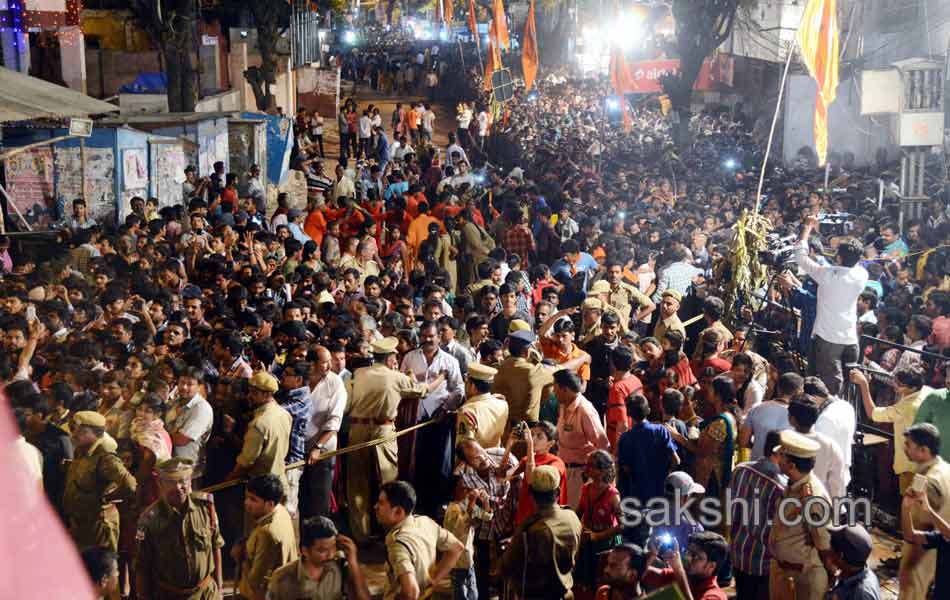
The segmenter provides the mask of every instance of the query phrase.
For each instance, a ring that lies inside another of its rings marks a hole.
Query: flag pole
[[[788,54],[784,68],[775,110],[772,121],[766,149],[761,168],[754,204],[754,214],[758,216],[761,196],[765,174],[776,127],[779,116],[791,60],[794,53],[794,42],[791,42],[788,49]]]

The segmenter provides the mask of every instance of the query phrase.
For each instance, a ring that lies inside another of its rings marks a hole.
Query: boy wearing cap
[[[781,453],[781,468],[789,481],[773,525],[769,540],[769,550],[772,556],[769,571],[769,596],[771,600],[822,600],[828,587],[828,572],[825,561],[829,555],[830,543],[830,528],[828,524],[812,527],[799,513],[811,497],[820,497],[831,507],[831,500],[820,479],[812,473],[819,448],[819,443],[793,430],[783,430],[780,435],[780,444],[774,450]],[[811,520],[816,523],[827,517],[813,502]]]
[[[484,448],[500,447],[503,434],[508,422],[509,407],[503,396],[491,393],[491,389],[497,370],[479,363],[474,363],[469,366],[465,387],[466,400],[459,409],[456,421],[456,444],[465,439],[474,439]]]
[[[119,528],[119,515],[113,500],[130,500],[136,492],[137,482],[115,453],[116,443],[105,434],[105,416],[92,411],[79,411],[73,415],[71,436],[74,447],[74,459],[68,465],[63,501],[64,511],[69,531],[80,549],[97,546],[117,551]]]
[[[570,597],[573,586],[573,571],[582,529],[581,523],[575,512],[557,506],[561,476],[552,465],[537,466],[531,473],[530,489],[537,511],[516,528],[510,546],[501,557],[499,569],[501,575],[521,598],[538,598],[553,599]]]

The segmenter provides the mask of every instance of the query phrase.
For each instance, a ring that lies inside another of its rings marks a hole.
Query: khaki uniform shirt
[[[114,448],[114,442],[109,446],[111,439],[104,436],[84,451],[78,450],[68,468],[64,490],[63,503],[69,530],[79,548],[102,546],[116,550],[118,539],[119,516],[115,506],[105,501],[107,489],[111,498],[120,499],[132,499],[137,488],[136,480],[123,464],[121,460],[109,447]]]
[[[404,521],[389,532],[385,539],[387,555],[387,566],[388,584],[383,598],[391,600],[397,597],[401,590],[399,578],[402,574],[413,572],[421,593],[430,585],[429,574],[431,569],[437,562],[437,552],[447,550],[460,543],[455,536],[428,517],[419,515],[409,515]]]
[[[830,530],[828,524],[817,527],[810,526],[804,518],[796,519],[798,511],[804,510],[804,503],[811,496],[823,497],[831,507],[831,499],[820,479],[810,473],[797,482],[789,484],[782,498],[796,498],[800,501],[794,505],[788,502],[785,507],[785,519],[778,512],[774,517],[769,543],[769,548],[772,556],[779,561],[808,567],[822,565],[818,550],[830,549]],[[811,520],[816,523],[822,516],[822,508],[811,505],[812,514],[818,516]],[[800,520],[796,526],[786,525],[785,521]]]
[[[465,439],[475,439],[484,448],[501,446],[503,435],[508,423],[509,408],[504,396],[489,393],[471,397],[460,407],[457,417],[457,443]]]
[[[193,492],[181,510],[174,508],[162,498],[152,504],[139,518],[136,536],[137,549],[136,558],[137,564],[136,571],[145,574],[146,596],[153,599],[180,597],[170,593],[168,586],[182,590],[194,589],[208,577],[212,579],[188,597],[194,600],[216,598],[215,551],[225,545],[221,535],[212,494]]]
[[[572,572],[580,542],[582,526],[576,514],[571,510],[554,506],[549,508],[538,510],[515,530],[508,549],[501,558],[500,571],[502,576],[520,597],[526,599],[552,599],[563,598],[573,587]]]
[[[608,297],[610,305],[616,308],[621,316],[621,323],[626,325],[634,312],[635,306],[637,309],[649,305],[651,302],[650,298],[644,294],[637,288],[621,281],[616,287],[612,287]]]
[[[662,342],[662,340],[666,332],[672,330],[676,330],[681,331],[685,340],[686,334],[685,328],[678,316],[674,314],[674,315],[667,319],[662,319],[658,321],[654,329],[653,337]]]
[[[339,562],[335,560],[325,563],[320,579],[316,580],[310,578],[303,566],[301,558],[274,571],[268,584],[267,600],[318,600],[342,598],[346,583]]]
[[[289,413],[276,402],[269,402],[256,409],[252,420],[245,435],[243,449],[236,462],[241,466],[247,468],[249,477],[270,474],[276,475],[286,484],[284,469],[285,459],[289,449],[292,419]]]
[[[508,417],[509,423],[524,421],[533,422],[538,420],[543,388],[553,383],[553,372],[543,365],[530,362],[524,358],[508,356],[499,366],[493,382],[492,391],[503,396],[508,402]]]
[[[404,397],[415,397],[424,395],[427,389],[425,384],[418,383],[405,374],[389,368],[381,364],[375,364],[357,370],[353,377],[353,385],[351,394],[350,413],[351,418],[366,418],[380,420],[395,420],[400,400]]]
[[[256,524],[245,545],[244,556],[238,588],[240,594],[246,598],[254,598],[265,593],[267,589],[267,582],[272,572],[298,558],[298,546],[292,519],[284,506],[279,503],[271,513],[257,520]]]
[[[950,465],[939,456],[932,461],[917,465],[916,473],[923,475],[927,478],[926,490],[930,504],[943,519],[950,520]],[[915,505],[913,516],[915,526],[925,525],[921,529],[927,529],[935,526],[932,520]]]

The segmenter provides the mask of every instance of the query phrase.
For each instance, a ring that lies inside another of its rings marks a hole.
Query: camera
[[[761,262],[766,265],[775,268],[781,268],[794,262],[795,244],[797,238],[794,234],[782,237],[775,233],[770,233],[767,237],[768,250],[760,251],[758,257]]]
[[[832,213],[825,215],[819,222],[819,232],[824,236],[836,236],[849,235],[853,229],[852,215],[848,213]]]
[[[654,536],[655,544],[658,554],[664,554],[674,550],[674,539],[670,533],[661,533]]]
[[[525,422],[516,422],[512,427],[512,431],[513,435],[518,436],[522,436],[525,431]]]

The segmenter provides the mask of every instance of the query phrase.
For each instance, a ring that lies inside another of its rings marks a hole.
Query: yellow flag
[[[839,42],[839,34],[836,15],[836,0],[809,0],[805,8],[797,37],[803,60],[810,74],[816,81],[818,87],[814,120],[815,149],[818,156],[819,164],[824,164],[827,156],[828,136],[827,116],[829,107],[836,97],[836,88],[838,84]]]

